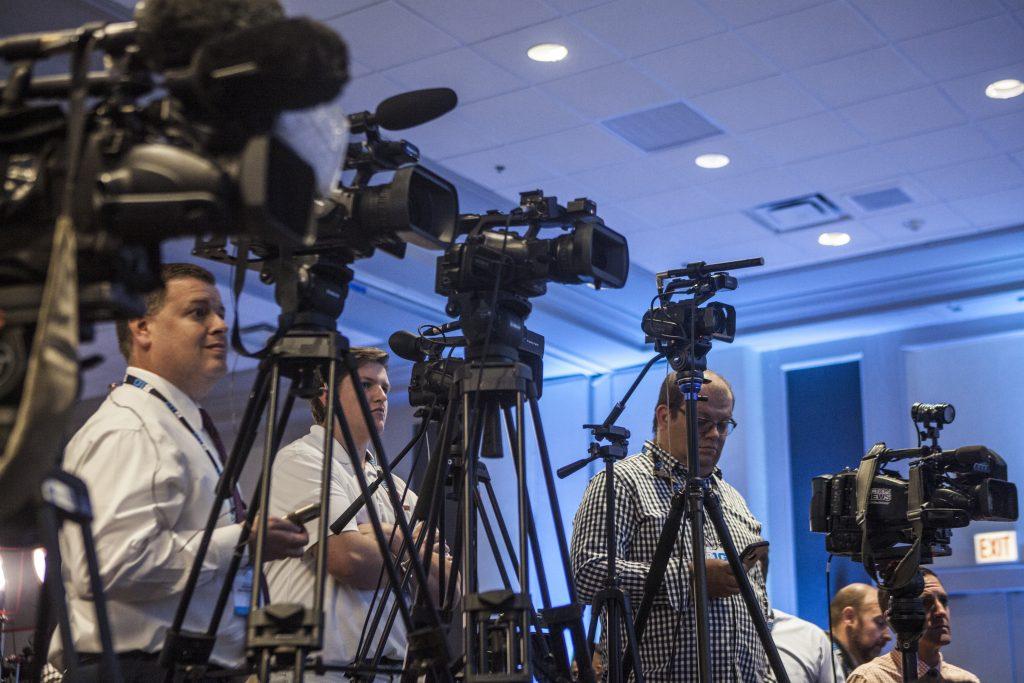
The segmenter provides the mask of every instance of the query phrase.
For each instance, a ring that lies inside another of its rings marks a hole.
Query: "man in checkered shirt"
[[[684,401],[672,372],[662,384],[654,414],[654,440],[646,442],[641,452],[615,464],[615,521],[617,545],[617,573],[635,611],[643,597],[643,586],[674,494],[684,488],[687,445]],[[693,553],[688,519],[682,527],[660,591],[655,600],[640,647],[644,678],[648,681],[699,681],[695,603],[691,585]],[[703,558],[707,569],[712,680],[717,681],[762,681],[772,678],[768,662],[712,524],[705,517]],[[706,370],[698,410],[701,475],[709,478],[722,503],[723,513],[737,550],[742,550],[750,543],[762,541],[760,523],[751,513],[742,496],[724,480],[717,466],[727,435],[737,426],[732,417],[735,400],[730,386],[720,375]],[[603,471],[591,480],[574,520],[571,555],[572,567],[581,600],[589,603],[606,582],[605,479]],[[747,572],[764,615],[771,615],[765,587],[763,565],[750,562]]]

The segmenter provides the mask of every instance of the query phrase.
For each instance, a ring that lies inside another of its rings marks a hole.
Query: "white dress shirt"
[[[115,389],[66,446],[63,469],[82,479],[89,488],[94,517],[92,528],[116,651],[160,652],[190,571],[215,494],[220,468],[212,438],[203,431],[199,406],[181,390],[154,373],[130,366],[127,371],[161,393],[203,439],[213,459],[165,403],[145,390],[125,383]],[[232,517],[230,501],[226,501],[210,544],[183,629],[205,631],[241,530]],[[99,652],[101,648],[90,595],[86,563],[79,533],[69,529],[61,542],[71,624],[76,648],[82,652]],[[227,601],[211,660],[223,666],[236,667],[244,661],[245,619],[234,615],[232,600]],[[59,634],[55,636],[54,649],[59,651]]]
[[[345,449],[334,439],[332,458],[329,512],[305,525],[310,541],[303,556],[270,562],[265,566],[271,602],[293,602],[311,606],[314,592],[315,572],[315,547],[320,522],[325,518],[330,525],[361,493],[351,461]],[[276,456],[272,475],[270,516],[282,517],[303,506],[319,501],[325,431],[321,426],[313,425],[308,434],[286,446]],[[325,583],[324,598],[325,619],[322,658],[326,665],[349,665],[355,658],[364,624],[369,614],[374,591],[356,589],[341,583],[328,576]],[[407,646],[406,630],[399,613],[383,653],[388,659],[404,660]],[[380,486],[374,494],[373,500],[382,524],[393,524],[396,519],[385,486]],[[370,523],[365,505],[341,533],[359,533],[358,524]],[[328,672],[323,678],[307,673],[307,681],[347,681],[342,672]],[[363,464],[367,482],[373,482],[378,476],[377,466],[367,459]],[[403,501],[407,516],[416,503],[416,496],[410,490]],[[371,633],[370,657],[375,653],[379,635]],[[395,482],[400,499],[407,485],[396,477]],[[388,610],[392,602],[392,593],[388,590]]]
[[[814,624],[774,608],[775,617],[771,633],[791,683],[843,683],[845,678],[838,657],[833,665],[831,643],[826,633]]]

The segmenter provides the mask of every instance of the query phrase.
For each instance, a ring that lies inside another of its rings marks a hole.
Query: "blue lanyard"
[[[189,423],[172,402],[156,389],[143,380],[130,374],[126,374],[124,381],[126,385],[133,386],[147,392],[163,402],[164,404],[196,440],[205,452],[213,465],[219,477],[222,472],[220,459],[212,453],[201,436]]]

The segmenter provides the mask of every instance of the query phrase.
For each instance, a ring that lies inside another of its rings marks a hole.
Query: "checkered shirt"
[[[635,612],[643,597],[643,587],[674,493],[683,488],[685,471],[679,462],[649,440],[640,453],[615,464],[615,519],[617,546],[617,574]],[[690,590],[692,550],[689,520],[684,520],[661,589],[654,602],[640,646],[645,681],[698,681],[698,665],[695,602]],[[773,678],[753,623],[740,595],[709,600],[712,681],[765,681]],[[605,585],[606,563],[604,470],[591,479],[574,520],[571,549],[571,563],[581,602],[589,602]],[[752,514],[740,493],[724,481],[717,468],[710,480],[721,501],[723,513],[737,550],[741,550],[751,543],[762,541],[760,523]],[[760,564],[755,566],[748,574],[763,613],[771,615]],[[705,518],[705,542],[709,552],[722,549],[710,520]]]

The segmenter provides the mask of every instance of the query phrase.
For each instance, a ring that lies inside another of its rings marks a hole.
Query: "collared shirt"
[[[219,469],[198,441],[158,397],[131,385],[121,385],[115,389],[70,441],[64,453],[63,469],[82,479],[89,488],[94,517],[92,527],[116,652],[162,650],[167,628],[171,625],[216,493]],[[232,518],[230,501],[224,502],[183,629],[205,632],[242,528]],[[73,531],[60,536],[71,623],[76,648],[84,653],[101,651],[80,535]],[[221,621],[211,661],[232,668],[243,663],[245,620],[234,615],[230,600]],[[153,373],[131,366],[127,371],[157,389],[208,444],[213,440],[203,431],[199,405],[170,382]]]
[[[878,657],[858,667],[847,679],[847,683],[898,683],[902,681],[902,656],[896,649],[889,653]],[[980,679],[972,673],[948,663],[944,661],[940,652],[938,667],[932,667],[928,665],[919,658],[917,670],[918,678],[927,681],[942,681],[950,683],[980,683]]]
[[[681,464],[655,444],[647,441],[641,453],[615,464],[615,506],[617,550],[617,570],[622,588],[628,592],[634,611],[643,597],[644,583],[675,492],[682,489],[684,473]],[[690,564],[693,557],[689,520],[684,520],[659,593],[655,599],[640,647],[644,678],[653,681],[697,681],[698,656]],[[763,681],[770,675],[767,660],[741,595],[709,599],[709,615],[712,679],[718,681]],[[581,601],[590,602],[597,591],[605,587],[606,563],[604,471],[592,478],[574,520],[571,555],[572,568]],[[752,514],[741,495],[723,479],[717,468],[709,479],[721,502],[724,517],[737,550],[762,540],[760,524]],[[761,567],[757,564],[748,574],[763,614],[771,615]],[[725,557],[710,520],[705,518],[705,546],[703,557]]]
[[[772,636],[784,665],[791,683],[841,683],[846,679],[837,657],[833,665],[832,647],[828,635],[814,624],[774,608],[774,621],[772,629]]]
[[[283,517],[294,510],[319,500],[322,471],[325,428],[314,424],[308,434],[286,446],[276,456],[272,475],[270,510],[272,516]],[[375,591],[352,588],[329,577],[325,583],[323,661],[329,665],[346,665],[354,660],[364,625],[369,614]],[[314,592],[315,574],[315,543],[323,516],[305,524],[310,540],[303,556],[267,563],[266,572],[272,602],[294,602],[311,605]],[[351,460],[343,446],[334,440],[333,445],[329,510],[326,523],[331,524],[361,493]],[[383,657],[403,661],[407,645],[406,630],[399,615],[389,636]],[[374,494],[373,500],[382,524],[393,524],[396,519],[385,487],[381,486]],[[357,525],[370,522],[365,505],[340,533],[360,533]],[[368,483],[378,478],[378,470],[372,459],[366,459],[363,468]],[[329,672],[323,679],[307,673],[307,680],[347,681],[342,672]],[[402,501],[407,514],[415,506],[416,496],[409,490]],[[396,477],[397,493],[401,499],[407,485]],[[376,650],[379,634],[372,634],[371,657]],[[388,608],[384,613],[386,618],[392,602],[389,590]]]
[[[845,676],[848,676],[856,667],[849,653],[838,640],[834,639],[832,640],[834,656],[839,662]]]

